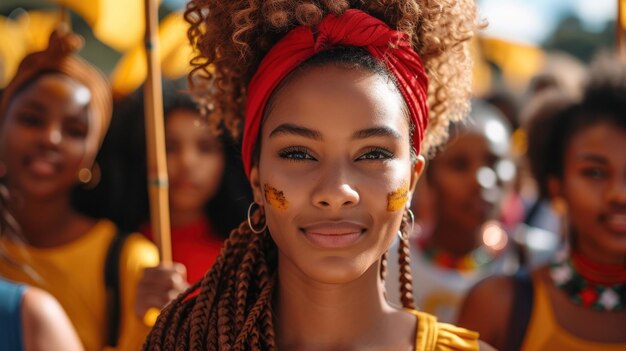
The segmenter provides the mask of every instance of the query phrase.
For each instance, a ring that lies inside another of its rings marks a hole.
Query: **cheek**
[[[289,206],[289,203],[285,195],[284,191],[278,189],[271,185],[266,183],[263,187],[263,191],[265,200],[268,205],[281,212],[287,210]]]
[[[391,211],[390,212],[402,210],[407,204],[409,197],[409,187],[408,182],[406,182],[392,192],[388,193],[387,198],[387,211]]]

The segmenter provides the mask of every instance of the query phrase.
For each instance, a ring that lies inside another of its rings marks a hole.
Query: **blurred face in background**
[[[218,191],[224,170],[224,155],[219,139],[212,134],[199,112],[193,110],[180,108],[172,111],[167,115],[165,126],[167,153],[167,162],[170,187],[170,205],[173,213],[188,212],[196,212],[202,210],[206,204]]]
[[[561,179],[551,178],[551,187],[553,194],[563,197],[567,204],[570,229],[576,235],[576,246],[585,255],[599,262],[623,264],[626,251],[626,130],[609,123],[599,123],[594,125],[588,126],[574,134],[565,151],[563,175]]]
[[[91,100],[91,93],[84,85],[73,79],[61,74],[47,74],[39,77],[14,96],[9,104],[2,123],[0,136],[2,156],[7,168],[7,184],[11,190],[29,198],[47,199],[68,194],[73,186],[78,183],[78,175],[81,167],[92,167],[84,164],[86,159],[93,159],[93,151],[89,151],[88,142],[90,137],[88,107]]]
[[[510,131],[503,120],[487,116],[470,122],[468,126],[463,126],[456,132],[447,146],[431,163],[428,176],[435,216],[440,220],[454,223],[465,232],[478,230],[487,220],[497,218],[501,201],[506,190],[515,173],[515,166],[508,157],[510,147],[509,143]]]

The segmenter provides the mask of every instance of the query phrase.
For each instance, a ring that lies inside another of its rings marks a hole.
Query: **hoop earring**
[[[414,215],[411,209],[407,206],[407,208],[406,209],[411,222],[411,228],[410,232],[412,236],[414,232],[415,219]]]
[[[90,190],[96,187],[99,183],[101,179],[101,170],[99,164],[95,161],[91,169],[85,167],[80,169],[78,173],[78,180],[82,183],[84,188]]]
[[[399,230],[397,231],[397,235],[399,239],[400,240],[404,240],[404,236],[401,230]]]
[[[251,216],[251,212],[253,207],[256,203],[253,201],[250,205],[248,209],[247,215],[247,219],[248,225],[251,231],[256,234],[259,234],[264,233],[267,227],[267,223],[265,223],[263,227],[259,230],[255,229],[252,223]]]

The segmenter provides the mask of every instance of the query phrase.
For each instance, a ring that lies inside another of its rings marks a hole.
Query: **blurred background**
[[[479,0],[480,13],[490,23],[474,43],[476,61],[475,92],[477,96],[483,96],[491,91],[504,89],[516,95],[522,95],[531,78],[547,66],[549,54],[556,51],[565,53],[587,64],[599,50],[614,48],[618,0]],[[59,4],[68,6],[71,10],[71,22],[74,30],[85,37],[86,45],[81,55],[101,68],[112,79],[117,95],[124,95],[138,87],[142,79],[141,36],[143,29],[142,0],[103,0],[99,1],[63,0],[1,0],[0,5],[0,34],[3,39],[0,49],[0,87],[4,86],[15,70],[18,62],[28,52],[38,49],[43,45],[58,15]],[[176,78],[184,75],[187,69],[186,62],[191,51],[186,47],[184,25],[181,16],[175,12],[183,10],[184,0],[163,0],[159,12],[162,28],[163,68],[166,78]]]
[[[476,42],[476,95],[483,95],[492,90],[505,89],[521,94],[529,79],[546,65],[546,54],[555,51],[567,53],[586,63],[601,49],[614,48],[617,11],[617,0],[554,0],[550,1],[534,0],[479,0],[480,13],[490,23]],[[125,94],[138,86],[136,69],[123,60],[124,56],[137,56],[141,42],[141,32],[144,26],[141,11],[142,2],[135,0],[80,1],[76,0],[3,0],[0,4],[0,35],[5,38],[0,46],[0,87],[5,85],[23,55],[44,45],[60,4],[70,6],[73,29],[85,37],[86,45],[81,54],[111,76],[118,93]],[[172,63],[175,58],[165,59],[164,74],[169,78],[184,74],[185,54],[173,49],[179,45],[184,45],[184,30],[173,34],[171,28],[169,42],[161,45],[169,50],[165,57],[175,51],[180,62]],[[184,0],[164,0],[160,8],[159,15],[163,25],[168,16],[184,7]],[[128,86],[120,87],[125,80],[130,80]]]

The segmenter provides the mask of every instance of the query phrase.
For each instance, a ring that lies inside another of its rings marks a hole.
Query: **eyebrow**
[[[322,135],[320,132],[293,124],[286,123],[278,126],[269,135],[270,138],[280,135],[296,135],[315,140],[322,141],[323,139]],[[402,139],[401,135],[395,130],[389,127],[383,126],[378,126],[357,131],[352,136],[353,139],[365,139],[373,137],[391,137],[395,139]]]
[[[607,159],[603,156],[595,154],[584,154],[576,158],[580,161],[585,161],[606,164],[608,163]]]
[[[272,138],[281,135],[293,135],[300,136],[311,139],[321,141],[323,138],[320,132],[303,127],[293,124],[286,123],[278,126],[270,133],[269,138]]]
[[[374,137],[391,137],[395,139],[401,139],[401,135],[395,130],[389,127],[383,126],[379,126],[377,127],[369,128],[358,131],[353,134],[353,139],[364,139]]]
[[[39,112],[45,112],[46,110],[45,104],[39,101],[35,98],[28,98],[30,99],[26,100],[22,108],[30,108]]]

